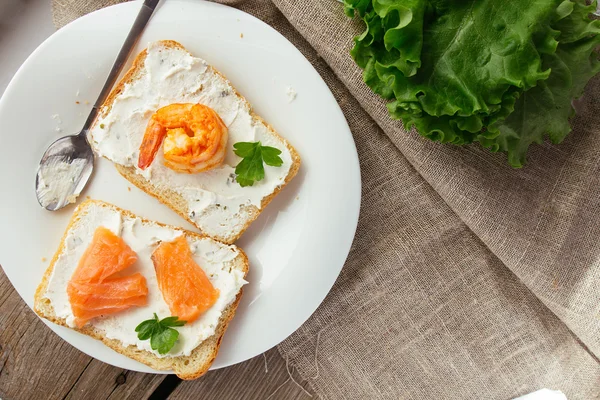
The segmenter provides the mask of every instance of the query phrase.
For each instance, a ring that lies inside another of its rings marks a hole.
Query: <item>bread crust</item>
[[[270,133],[283,142],[291,155],[292,163],[283,183],[271,193],[262,199],[260,209],[254,205],[242,205],[239,214],[245,217],[244,223],[238,231],[223,236],[208,235],[215,239],[228,244],[234,243],[277,195],[296,175],[301,165],[301,158],[293,146],[284,138],[277,133],[272,126],[254,112],[248,101],[241,95],[224,75],[209,65],[209,70],[223,78],[233,89],[235,94],[249,109],[254,122],[265,125]],[[169,207],[183,218],[202,231],[202,227],[191,219],[188,214],[187,203],[181,195],[171,189],[159,190],[149,181],[136,172],[135,166],[130,167],[114,163],[119,173],[133,184],[148,194],[156,198],[161,202]],[[132,66],[111,92],[101,108],[99,115],[103,117],[109,113],[115,100],[123,91],[126,85],[137,78],[144,67],[147,50],[145,49],[135,57]],[[163,40],[158,42],[167,48],[180,49],[189,53],[182,44],[172,40]],[[92,128],[99,122],[97,118]]]
[[[81,328],[72,328],[67,325],[66,319],[57,317],[50,300],[44,297],[47,290],[49,281],[58,258],[65,248],[65,239],[75,223],[80,219],[85,217],[86,209],[93,205],[104,207],[109,207],[120,212],[124,216],[132,218],[139,218],[144,223],[152,223],[164,227],[183,231],[186,237],[195,239],[210,238],[206,235],[189,231],[176,227],[145,219],[119,207],[97,200],[86,200],[77,207],[64,233],[59,246],[50,263],[35,293],[34,302],[34,311],[40,316],[59,325],[70,328],[99,340],[115,351],[158,370],[173,370],[178,377],[185,380],[195,379],[206,373],[216,357],[223,336],[229,323],[234,315],[242,295],[242,288],[233,302],[223,311],[214,334],[203,342],[191,352],[190,356],[169,357],[159,358],[153,353],[145,350],[141,350],[134,346],[124,346],[119,340],[106,338],[103,332],[88,324]],[[249,267],[248,258],[242,249],[236,248],[240,251],[238,256],[230,262],[232,267],[242,271],[246,277]]]

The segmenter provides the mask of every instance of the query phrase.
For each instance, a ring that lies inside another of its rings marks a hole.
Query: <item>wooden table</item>
[[[139,373],[114,367],[89,357],[58,337],[34,314],[16,292],[0,268],[0,398],[4,400],[35,399],[83,399],[87,400],[104,399],[217,399],[308,399],[312,397],[303,390],[310,391],[306,382],[302,383],[304,390],[291,380],[284,360],[276,349],[272,349],[264,354],[232,367],[209,372],[203,377],[194,381],[182,381],[173,375],[159,375]],[[290,373],[296,381],[301,382],[300,377],[289,367]]]

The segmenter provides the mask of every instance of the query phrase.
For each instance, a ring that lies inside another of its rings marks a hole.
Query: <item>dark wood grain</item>
[[[50,398],[64,398],[92,359],[60,339],[38,319],[17,294],[2,271],[0,277],[0,397],[4,399],[32,399],[44,393]]]
[[[80,399],[93,400],[103,400],[111,398],[117,399],[128,398],[126,397],[144,399],[150,396],[164,379],[164,375],[147,374],[129,371],[114,367],[96,360],[92,360],[82,373],[77,381],[72,387],[66,398],[70,400]]]
[[[77,399],[96,400],[147,399],[154,394],[172,391],[169,400],[194,399],[267,399],[279,399],[302,400],[312,398],[290,379],[285,361],[275,349],[246,362],[231,367],[210,372],[198,380],[178,383],[176,379],[166,380],[167,385],[156,391],[165,379],[165,375],[146,374],[120,369],[93,359],[68,344],[51,331],[29,308],[16,292],[0,267],[0,398],[6,400],[37,399]],[[296,381],[300,381],[299,377],[289,368]],[[265,357],[268,371],[265,370]],[[305,382],[304,387],[309,390]]]
[[[264,400],[270,397],[270,399],[302,400],[315,398],[314,394],[309,395],[291,380],[286,363],[277,350],[274,348],[262,355],[223,370],[210,371],[200,380],[182,382],[170,396],[168,400],[204,399],[202,400],[233,399],[259,399]],[[289,367],[290,372],[296,381],[301,382],[299,376]],[[310,393],[307,383],[303,383],[303,388]]]
[[[167,375],[144,374],[131,371],[124,371],[124,375],[125,381],[120,377],[117,378],[118,385],[114,389],[106,398],[110,400],[133,399],[148,399],[163,381]]]
[[[106,399],[115,394],[121,395],[113,398],[123,398],[127,396],[134,398],[147,398],[164,378],[164,376],[138,373],[116,368],[95,360],[79,351],[61,339],[48,328],[29,308],[16,292],[0,268],[0,398],[13,400],[26,399],[61,399],[65,398]]]

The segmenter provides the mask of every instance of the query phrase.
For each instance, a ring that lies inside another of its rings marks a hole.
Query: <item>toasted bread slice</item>
[[[217,201],[203,210],[201,214],[191,210],[191,202],[183,196],[174,184],[161,184],[145,175],[137,167],[137,154],[125,164],[102,152],[98,137],[106,133],[99,127],[105,125],[102,121],[110,115],[116,101],[121,98],[128,98],[124,93],[128,87],[148,75],[146,63],[148,48],[136,57],[131,68],[113,90],[102,107],[100,114],[90,132],[90,141],[96,152],[114,162],[120,174],[142,190],[158,199],[209,236],[225,243],[232,243],[237,240],[275,196],[287,185],[298,172],[300,165],[300,158],[296,150],[267,123],[253,111],[251,106],[223,75],[207,64],[203,73],[210,77],[210,82],[216,82],[232,94],[233,101],[237,97],[243,113],[250,115],[247,121],[248,129],[259,127],[265,140],[272,146],[289,153],[289,168],[285,177],[255,204],[240,204],[238,209],[225,212]],[[183,46],[175,41],[166,40],[154,43],[165,50],[179,50],[192,57]],[[203,91],[201,84],[199,89],[183,88],[184,93],[181,98],[176,98],[177,102],[189,101],[187,90]],[[230,139],[227,145],[230,149],[237,140],[231,136],[232,132],[230,128]],[[209,183],[201,188],[210,192],[212,188]],[[145,116],[147,122],[150,113]],[[154,164],[161,161],[155,159]]]
[[[99,329],[93,324],[88,324],[79,329],[73,328],[77,331],[83,333],[101,341],[114,350],[135,360],[143,363],[157,370],[172,370],[182,379],[195,379],[207,372],[216,356],[223,336],[230,321],[233,317],[242,294],[241,287],[234,300],[224,308],[216,326],[214,334],[203,341],[191,351],[190,356],[159,357],[153,352],[141,349],[134,345],[125,346],[121,340],[108,338],[103,330]],[[60,325],[68,327],[67,318],[58,317],[52,302],[47,296],[49,284],[59,257],[67,248],[66,240],[70,231],[81,223],[86,223],[91,209],[95,207],[107,208],[121,214],[123,218],[140,219],[142,227],[151,226],[158,226],[183,232],[187,239],[196,240],[208,238],[204,235],[188,231],[140,218],[127,211],[110,204],[94,200],[87,200],[77,207],[62,239],[59,247],[44,275],[35,293],[34,310],[38,315]],[[246,275],[249,267],[247,258],[242,250],[234,246],[229,246],[238,253],[236,257],[223,265],[223,269],[237,270]]]

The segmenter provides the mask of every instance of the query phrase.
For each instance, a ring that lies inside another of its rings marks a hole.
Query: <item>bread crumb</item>
[[[243,33],[240,33],[240,38],[243,38],[244,37]]]
[[[295,89],[290,86],[287,86],[286,90],[286,94],[288,99],[288,103],[290,103],[295,100],[297,96],[297,91],[296,93]]]
[[[80,93],[80,90],[78,89],[75,95],[77,97],[79,97]]]
[[[90,199],[90,196],[88,195],[87,194],[86,199]]]
[[[78,196],[78,194],[71,194],[71,195],[67,197],[67,202],[71,204],[76,202],[76,200]]]
[[[89,101],[85,100],[87,101],[84,101],[85,106],[86,105],[89,105],[90,104]]]
[[[296,196],[296,200],[299,200],[299,196]]]
[[[131,187],[128,186],[127,188],[129,192],[131,191]]]
[[[62,128],[59,126],[62,124],[62,120],[59,114],[54,114],[50,116],[52,117],[51,118],[56,121],[56,125],[54,130],[59,133],[62,132]]]
[[[76,104],[80,104],[80,102],[79,101],[75,101]]]
[[[41,260],[42,262],[46,262],[47,260],[47,258],[46,257],[42,257]]]

